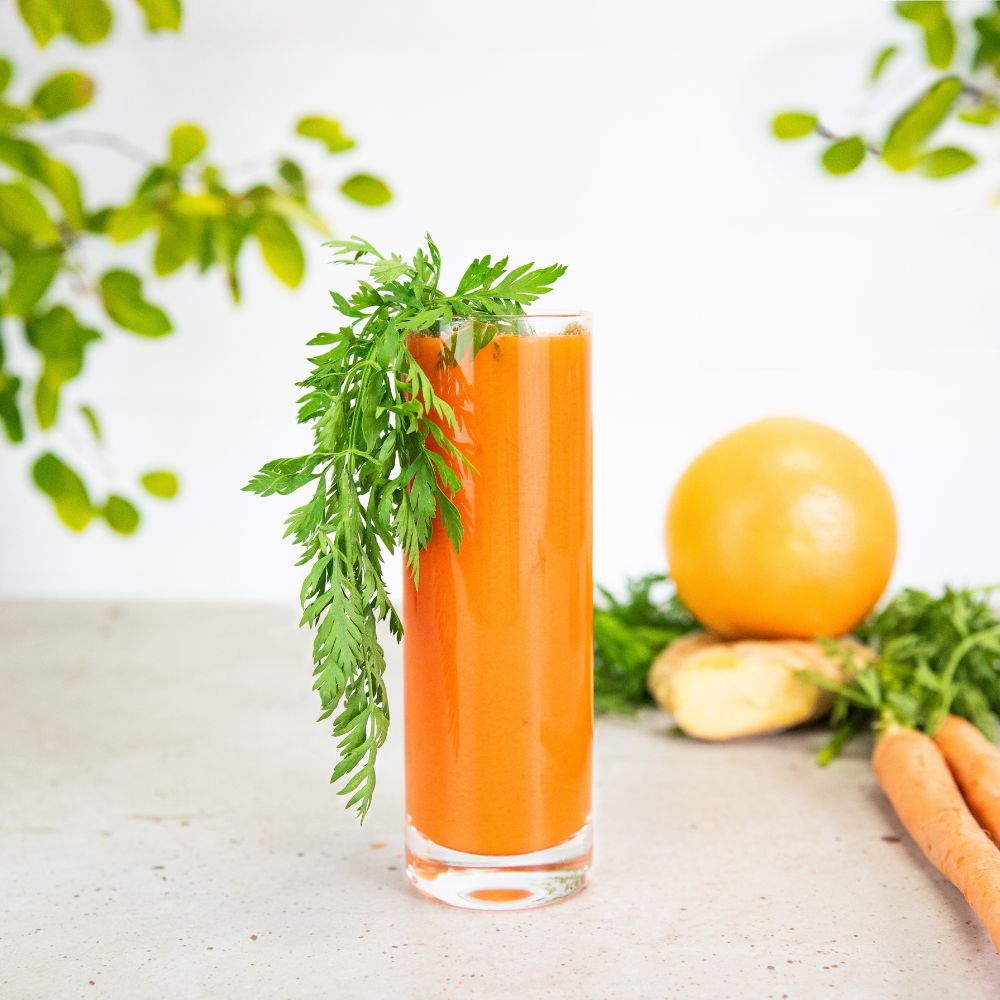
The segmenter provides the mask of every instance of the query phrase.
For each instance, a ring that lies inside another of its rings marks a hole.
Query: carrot
[[[912,729],[899,727],[890,729],[877,743],[872,762],[875,777],[892,804],[900,820],[925,855],[945,878],[957,887],[987,929],[995,948],[1000,952],[1000,852],[983,831],[967,807],[939,749],[930,738]]]
[[[948,716],[939,728],[934,738],[958,785],[971,811],[996,844],[1000,845],[1000,750],[983,735],[974,725],[957,716]]]

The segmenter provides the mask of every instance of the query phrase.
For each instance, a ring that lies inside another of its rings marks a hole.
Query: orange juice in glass
[[[457,326],[442,334],[411,335],[407,344],[437,393],[454,408],[458,430],[447,430],[472,467],[453,465],[464,487],[454,496],[466,531],[457,554],[439,522],[420,560],[418,586],[406,575],[403,609],[404,635],[407,871],[420,891],[456,906],[491,909],[542,905],[583,888],[591,857],[592,657],[590,317],[584,314],[522,316]]]

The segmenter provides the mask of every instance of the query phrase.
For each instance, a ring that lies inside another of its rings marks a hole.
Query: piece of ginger
[[[815,719],[830,711],[834,696],[799,676],[799,671],[811,671],[837,681],[844,680],[844,669],[840,659],[825,652],[818,642],[799,640],[723,640],[704,632],[694,632],[675,641],[654,661],[646,684],[660,708],[672,715],[679,728],[687,735],[707,740],[724,740],[775,732]],[[854,640],[844,640],[859,663],[874,655],[869,648]]]

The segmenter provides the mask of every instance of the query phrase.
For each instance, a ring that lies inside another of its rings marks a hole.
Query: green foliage
[[[54,454],[47,451],[37,459],[32,470],[32,477],[37,487],[51,499],[58,517],[68,527],[75,531],[81,531],[89,524],[95,513],[87,490],[80,476]]]
[[[21,237],[33,244],[33,249],[46,245],[58,244],[59,234],[44,205],[28,186],[22,183],[0,183],[0,227],[7,230],[13,237]]]
[[[28,342],[42,357],[43,363],[41,372],[36,382],[35,395],[36,418],[40,429],[47,430],[55,424],[58,414],[60,392],[64,384],[76,378],[83,370],[85,350],[88,344],[100,339],[100,334],[95,330],[82,326],[70,310],[61,305],[52,307],[48,312],[32,314],[25,323],[25,331]]]
[[[345,135],[339,122],[331,119],[319,116],[308,116],[299,120],[296,127],[296,132],[301,136],[316,139],[325,145],[329,153],[334,154],[346,151],[356,146],[355,140]]]
[[[888,45],[880,50],[873,62],[870,77],[871,82],[874,83],[878,81],[899,52],[898,46],[894,45]]]
[[[823,167],[832,175],[842,175],[852,172],[859,167],[865,158],[866,150],[863,140],[858,135],[833,142],[824,152],[821,159]]]
[[[995,77],[1000,71],[1000,7],[994,5],[993,9],[974,19],[973,28],[976,39],[976,46],[973,58],[973,65],[974,69],[989,68]]]
[[[360,173],[347,178],[342,184],[340,190],[347,197],[361,204],[368,206],[381,206],[391,200],[391,192],[385,183],[378,178],[368,174]]]
[[[806,112],[784,112],[775,116],[772,122],[772,132],[775,137],[782,140],[797,139],[813,133],[818,121],[817,115]]]
[[[169,152],[168,163],[170,168],[176,171],[184,167],[199,156],[205,149],[207,145],[207,137],[201,128],[193,124],[180,124],[172,130],[169,140]]]
[[[911,172],[933,181],[954,176],[976,167],[981,159],[962,144],[930,145],[938,131],[953,124],[969,125],[981,130],[1000,125],[1000,5],[993,3],[977,13],[936,0],[894,3],[895,14],[919,31],[920,56],[932,70],[949,70],[925,87],[897,113],[885,129],[884,137],[839,136],[815,117],[801,113],[777,115],[772,128],[777,138],[796,138],[814,131],[830,143],[821,158],[826,171],[838,175],[856,170],[867,154],[878,159],[896,172]],[[895,43],[883,46],[874,59],[870,75],[875,84],[905,47]]]
[[[954,55],[956,44],[955,29],[948,15],[946,4],[940,0],[913,0],[913,2],[900,2],[895,4],[896,11],[902,17],[919,25],[923,32],[926,56],[931,65],[940,69],[948,69]]]
[[[312,201],[310,191],[334,185],[309,181],[299,163],[285,155],[250,179],[234,180],[240,167],[228,171],[210,159],[208,135],[197,123],[181,122],[169,131],[157,156],[138,149],[126,138],[78,131],[73,138],[101,143],[141,164],[133,183],[110,203],[96,205],[86,198],[72,166],[51,154],[65,120],[89,106],[96,88],[90,76],[69,67],[39,81],[18,81],[12,61],[0,55],[0,424],[6,444],[27,446],[42,456],[33,465],[32,478],[63,522],[78,531],[101,519],[114,531],[125,535],[137,530],[141,517],[133,501],[114,493],[104,502],[90,502],[107,491],[85,482],[76,467],[103,470],[107,460],[90,461],[106,447],[96,406],[73,399],[91,345],[105,334],[110,342],[123,332],[153,339],[169,336],[175,326],[160,301],[167,297],[158,280],[186,270],[219,276],[236,302],[241,296],[240,267],[248,241],[258,241],[266,265],[279,281],[293,288],[302,282],[306,264],[302,233],[309,230],[329,237],[331,228]],[[105,0],[18,0],[17,10],[38,46],[63,37],[84,46],[101,42],[112,31],[116,10]],[[137,0],[117,7],[144,20],[149,31],[177,32],[184,14],[179,0]],[[338,155],[356,146],[334,119],[315,116],[299,120],[297,133]],[[385,182],[368,175],[353,175],[343,182],[345,198],[380,205],[390,198]],[[138,479],[147,495],[167,500],[177,494],[177,477],[159,469]],[[13,338],[23,339],[34,354],[22,368],[8,348]],[[63,432],[65,454],[57,457],[46,443],[48,433]],[[94,303],[103,314],[99,330],[77,319],[92,313]],[[126,268],[115,259],[124,245],[138,243]],[[95,274],[90,262],[94,250],[105,263],[104,274]]]
[[[81,404],[78,409],[81,416],[83,418],[95,441],[102,441],[102,432],[99,419],[93,409],[88,404]]]
[[[143,299],[141,279],[133,273],[120,269],[115,269],[104,274],[100,282],[102,300],[107,315],[122,328],[149,337],[160,337],[173,331],[170,321],[165,311]]]
[[[603,588],[598,588],[599,599],[594,612],[594,708],[597,713],[633,714],[637,708],[652,701],[646,686],[649,670],[655,657],[677,638],[698,628],[698,623],[674,593],[666,585],[666,578],[658,574],[652,574],[627,582],[625,600],[620,600]]]
[[[937,80],[912,104],[905,109],[892,124],[885,140],[882,156],[886,163],[897,170],[906,170],[917,162],[926,142],[946,119],[963,91],[962,81],[953,75]]]
[[[81,44],[94,44],[104,40],[109,33],[113,22],[113,12],[106,0],[18,0],[18,11],[39,47],[44,47],[56,36],[64,34]],[[147,27],[152,31],[163,29],[179,31],[182,18],[181,0],[136,0],[137,5],[144,14]]]
[[[974,166],[977,162],[976,158],[966,150],[952,146],[947,146],[930,151],[921,158],[916,167],[917,171],[925,176],[932,178],[942,178],[956,175]]]
[[[110,495],[107,500],[101,512],[107,523],[112,530],[123,535],[133,534],[138,528],[140,521],[140,514],[133,504],[123,497],[116,495]]]
[[[147,27],[151,31],[162,30],[179,31],[182,18],[182,9],[180,0],[136,0],[145,14]]]
[[[860,663],[849,648],[830,641],[830,650],[841,655],[849,680],[841,685],[819,675],[807,674],[808,679],[838,695],[830,719],[834,732],[819,761],[828,764],[855,735],[872,725],[878,730],[894,725],[912,726],[933,736],[946,716],[953,712],[971,721],[993,741],[997,739],[997,717],[1000,712],[1000,620],[990,604],[990,589],[947,589],[940,598],[912,588],[902,591],[881,611],[875,613],[858,629],[858,637],[875,649],[878,655],[872,663]]]
[[[507,257],[495,262],[489,255],[473,261],[451,295],[440,289],[441,255],[431,239],[408,262],[396,254],[386,257],[366,241],[356,237],[330,243],[337,261],[361,267],[368,273],[350,297],[331,293],[343,326],[313,338],[312,370],[303,382],[298,420],[313,427],[313,449],[309,454],[267,462],[245,488],[262,496],[308,490],[308,499],[288,517],[286,534],[302,549],[300,564],[309,566],[301,590],[302,624],[313,628],[314,689],[320,694],[322,720],[332,717],[340,757],[331,777],[363,820],[374,794],[376,756],[388,732],[389,716],[383,677],[385,662],[376,624],[385,620],[395,637],[402,633],[401,621],[388,596],[382,571],[382,549],[401,549],[414,582],[419,579],[419,559],[436,523],[441,523],[457,550],[462,536],[461,519],[454,498],[461,485],[453,466],[466,461],[447,433],[457,427],[453,410],[436,392],[406,345],[408,335],[451,333],[451,350],[482,348],[498,330],[489,316],[517,314],[547,291],[566,269],[559,265],[535,269],[530,263],[509,270]]]
[[[64,0],[61,8],[64,29],[68,35],[81,44],[94,44],[104,39],[109,32],[112,22],[112,12],[105,0]]]
[[[163,499],[169,499],[175,497],[179,490],[179,483],[176,475],[170,471],[162,470],[155,470],[143,474],[140,478],[141,486],[152,496]]]
[[[301,282],[304,273],[305,261],[301,245],[288,223],[278,216],[268,215],[258,219],[254,228],[265,262],[274,275],[285,284],[294,288]]]
[[[31,107],[44,119],[55,119],[87,106],[92,100],[95,88],[91,78],[77,71],[65,71],[57,74],[42,83],[36,90],[30,100]]]

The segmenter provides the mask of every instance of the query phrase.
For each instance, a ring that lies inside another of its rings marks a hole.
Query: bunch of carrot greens
[[[808,679],[838,695],[830,719],[835,732],[819,758],[822,764],[832,760],[855,734],[871,726],[877,735],[872,764],[875,777],[911,836],[934,866],[959,889],[988,930],[995,947],[1000,948],[1000,752],[994,744],[1000,710],[1000,620],[989,601],[990,589],[946,589],[941,598],[913,589],[904,590],[858,628],[859,637],[875,650],[878,657],[866,664],[845,663],[849,680],[842,685],[815,674]]]
[[[961,891],[1000,949],[1000,752],[995,745],[1000,711],[1000,618],[992,606],[990,588],[946,589],[941,597],[906,588],[860,626],[855,635],[876,654],[862,662],[854,648],[828,640],[826,644],[844,660],[845,683],[812,672],[802,676],[837,696],[829,719],[834,733],[818,756],[821,766],[830,763],[857,734],[873,729],[877,738],[872,761],[874,774],[902,822],[928,859]],[[633,711],[647,700],[644,677],[662,647],[657,638],[665,634],[668,643],[699,625],[672,593],[654,600],[652,588],[663,578],[649,577],[629,584],[627,597],[619,602],[606,592],[595,614],[595,706],[598,711]]]
[[[455,414],[439,396],[408,348],[408,335],[448,328],[455,320],[518,315],[548,291],[567,268],[559,264],[536,268],[533,261],[511,268],[508,258],[479,257],[466,268],[453,293],[440,288],[443,259],[431,236],[410,260],[382,253],[361,237],[329,242],[335,262],[358,268],[364,276],[349,297],[330,292],[340,325],[336,332],[321,332],[308,343],[317,349],[299,401],[298,421],[313,428],[313,448],[308,454],[267,461],[244,489],[264,497],[309,489],[311,498],[289,514],[285,535],[303,550],[298,565],[308,566],[300,594],[303,625],[313,628],[314,685],[322,703],[321,721],[332,717],[339,759],[331,778],[363,821],[371,804],[376,782],[376,760],[389,728],[388,699],[384,682],[385,656],[376,625],[383,620],[397,639],[402,637],[403,624],[389,595],[383,569],[383,551],[402,550],[408,570],[416,581],[421,550],[429,543],[435,518],[440,518],[456,551],[462,538],[461,514],[452,499],[460,484],[440,453],[466,460],[433,418],[455,429]],[[478,350],[488,342],[479,338],[473,349]]]
[[[594,609],[594,706],[597,713],[631,714],[638,706],[652,702],[646,683],[651,663],[660,652],[677,638],[701,627],[668,585],[666,577],[661,574],[648,574],[626,583],[626,596],[621,600],[609,591],[599,587],[600,602]]]

